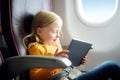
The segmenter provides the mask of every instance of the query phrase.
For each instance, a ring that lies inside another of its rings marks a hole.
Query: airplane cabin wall
[[[120,63],[120,36],[119,38],[120,30],[120,14],[120,1],[118,0],[118,8],[116,14],[111,20],[106,23],[105,23],[98,25],[94,26],[87,24],[82,23],[78,17],[76,12],[75,9],[75,0],[53,0],[53,8],[52,6],[53,11],[60,15],[62,18],[64,23],[63,24],[63,40],[61,41],[62,45],[69,45],[71,39],[74,38],[84,41],[89,42],[93,44],[93,49],[89,51],[88,55],[88,59],[87,63],[83,66],[83,69],[88,70],[97,65],[103,62],[103,61],[112,60],[117,62]]]

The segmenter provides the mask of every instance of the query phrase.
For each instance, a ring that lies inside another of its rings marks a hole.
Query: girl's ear
[[[39,36],[41,34],[42,28],[39,27],[36,29],[36,32]]]

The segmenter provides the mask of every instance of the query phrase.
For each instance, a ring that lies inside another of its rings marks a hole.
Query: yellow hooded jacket
[[[62,50],[62,49],[59,43],[58,45],[57,43],[50,46],[48,45],[42,44],[35,42],[34,43],[30,43],[30,44],[28,48],[29,55],[33,55],[44,56],[54,56],[54,54],[56,50],[57,48],[58,50],[58,48]],[[49,80],[50,78],[51,77],[55,75],[57,73],[63,70],[62,68],[56,69],[51,69],[37,68],[34,68],[30,69],[30,79],[33,80]],[[38,64],[40,64],[39,62]]]

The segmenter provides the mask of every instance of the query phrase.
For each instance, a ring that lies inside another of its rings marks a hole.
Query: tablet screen
[[[68,48],[68,50],[71,52],[68,53],[69,59],[72,63],[74,66],[79,66],[81,64],[82,60],[82,59],[88,52],[91,48],[92,44],[84,42],[78,40],[72,39],[72,40]]]

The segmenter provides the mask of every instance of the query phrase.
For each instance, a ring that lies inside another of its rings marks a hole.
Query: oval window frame
[[[99,22],[90,22],[86,20],[87,19],[83,17],[83,13],[80,12],[80,10],[82,10],[82,0],[75,0],[75,10],[77,14],[77,16],[82,23],[86,25],[91,26],[97,27],[107,24],[112,20],[113,20],[115,15],[116,15],[118,8],[118,1],[120,0],[116,0],[115,7],[115,8],[113,12],[110,17],[103,21]],[[81,7],[79,7],[80,9],[78,9],[78,6],[80,6],[81,4]],[[81,2],[80,4],[77,3]]]

